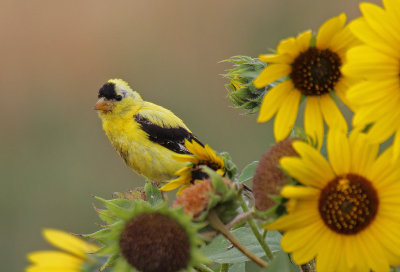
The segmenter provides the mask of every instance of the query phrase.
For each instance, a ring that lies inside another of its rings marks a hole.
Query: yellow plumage
[[[186,166],[186,163],[177,161],[173,157],[174,154],[185,154],[189,153],[184,146],[184,139],[192,139],[197,140],[186,126],[181,119],[165,108],[143,100],[139,94],[131,89],[127,83],[120,79],[111,79],[99,90],[99,100],[94,108],[99,111],[99,117],[101,118],[104,131],[112,144],[128,166],[133,170],[153,180],[161,182],[165,182],[175,177],[176,171]]]

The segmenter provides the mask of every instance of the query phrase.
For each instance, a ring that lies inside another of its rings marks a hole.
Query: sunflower
[[[345,27],[346,17],[345,13],[330,19],[319,28],[315,42],[310,30],[299,34],[296,38],[292,37],[282,41],[278,45],[276,54],[259,55],[260,60],[269,63],[254,81],[255,88],[261,88],[280,79],[282,80],[279,84],[273,87],[264,97],[258,118],[258,122],[265,122],[269,120],[276,114],[274,125],[274,134],[277,142],[282,140],[288,136],[295,122],[298,109],[302,96],[306,98],[304,121],[304,126],[307,134],[321,146],[324,133],[324,120],[329,127],[333,126],[347,132],[347,124],[339,109],[332,98],[333,93],[340,97],[346,105],[345,91],[350,83],[348,79],[341,74],[340,69],[345,60],[345,52],[357,42],[346,25]]]
[[[185,139],[185,145],[187,149],[192,155],[186,154],[174,155],[174,158],[179,161],[186,162],[189,164],[187,166],[177,171],[176,174],[179,177],[167,183],[167,184],[160,188],[160,190],[167,191],[173,190],[183,185],[178,193],[179,195],[181,191],[196,180],[201,180],[208,177],[208,175],[202,171],[200,166],[205,165],[212,169],[222,176],[226,175],[225,174],[225,165],[224,160],[221,156],[217,155],[215,151],[207,144],[204,147],[194,141],[190,142]]]
[[[354,127],[363,127],[368,124],[374,123],[368,134],[374,142],[383,142],[394,134],[394,160],[400,155],[400,83],[399,79],[400,69],[400,35],[398,30],[400,29],[400,15],[399,2],[394,0],[386,0],[384,4],[385,9],[370,3],[363,3],[359,5],[363,16],[353,21],[349,26],[351,30],[364,44],[352,48],[348,53],[348,63],[341,69],[346,76],[364,80],[351,87],[348,91],[347,97],[349,102],[355,110],[353,121]]]
[[[50,271],[55,272],[59,271],[78,272],[89,271],[90,268],[94,269],[100,266],[98,262],[93,257],[89,257],[88,253],[92,253],[98,250],[97,245],[85,242],[75,236],[60,230],[50,229],[43,229],[43,235],[48,242],[64,251],[38,251],[30,253],[27,256],[32,265],[26,268],[25,272],[45,272]]]
[[[390,163],[392,148],[386,150],[378,156],[379,145],[371,143],[366,135],[353,131],[348,138],[343,132],[330,130],[328,134],[327,145],[329,162],[313,147],[303,142],[294,142],[293,147],[301,157],[285,157],[281,159],[280,163],[284,170],[305,186],[285,186],[281,192],[282,196],[288,198],[288,213],[264,228],[271,229],[277,229],[285,231],[281,243],[283,249],[291,253],[294,261],[299,264],[304,264],[316,257],[317,271],[385,271],[389,271],[389,265],[398,265],[400,261],[400,216],[400,170],[398,166]]]
[[[131,272],[133,268],[142,272],[160,272],[195,271],[194,267],[200,263],[209,261],[201,253],[199,247],[203,242],[198,235],[198,230],[204,226],[191,222],[190,216],[184,214],[183,210],[179,208],[169,208],[166,202],[161,202],[153,206],[147,202],[140,200],[133,201],[122,198],[107,200],[97,198],[105,204],[106,209],[100,211],[99,216],[106,224],[103,229],[87,236],[100,241],[104,246],[95,254],[109,258],[99,271],[102,271],[108,267],[112,267],[112,271],[125,272]]]

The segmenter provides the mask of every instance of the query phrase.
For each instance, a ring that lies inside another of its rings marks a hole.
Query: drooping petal
[[[306,51],[310,46],[310,42],[312,34],[312,31],[310,30],[304,32],[299,34],[296,38],[296,41],[298,52],[301,52],[299,53]]]
[[[358,173],[364,176],[368,176],[368,174],[372,167],[377,157],[379,150],[379,145],[371,143],[366,135],[353,130],[350,135],[349,139],[349,143],[351,155],[351,162],[350,173]]]
[[[69,269],[75,269],[78,271],[84,260],[80,258],[73,255],[58,251],[37,251],[28,254],[28,260],[35,264],[36,264],[42,267],[57,267]]]
[[[307,99],[304,116],[304,127],[307,134],[312,138],[315,143],[318,143],[318,149],[322,146],[324,131],[324,126],[320,107],[319,103],[318,98],[314,96],[307,97]]]
[[[311,198],[316,197],[320,194],[320,190],[311,187],[287,185],[281,189],[281,195],[287,198],[296,198],[294,199],[303,198]]]
[[[319,169],[314,168],[310,166],[305,165],[303,160],[299,158],[295,157],[285,157],[280,160],[280,164],[290,175],[298,180],[303,184],[317,188],[321,188],[325,185],[323,181],[327,178],[326,177],[323,172]]]
[[[289,64],[293,61],[293,57],[287,54],[264,54],[259,56],[259,59],[264,62],[267,63],[285,64]]]
[[[285,100],[288,94],[294,89],[294,85],[291,81],[287,80],[279,84],[274,87],[267,93],[263,99],[258,118],[257,122],[265,122],[272,118],[273,115],[277,112],[279,108]]]
[[[327,140],[327,147],[329,160],[332,167],[335,173],[339,176],[344,174],[349,173],[351,161],[351,157],[349,143],[348,139],[344,132],[333,129],[330,129],[328,133]]]
[[[301,94],[298,90],[294,89],[287,95],[285,100],[279,109],[274,122],[274,133],[276,141],[278,142],[286,138],[289,134],[295,122],[297,115],[299,105],[301,96]]]
[[[313,171],[315,171],[321,179],[320,180],[321,186],[324,186],[328,181],[332,180],[335,176],[333,171],[330,165],[326,160],[319,152],[319,151],[314,148],[308,144],[301,141],[297,141],[292,144],[292,146],[301,157],[304,163],[303,164],[309,168],[314,169]]]
[[[328,20],[319,28],[316,40],[316,47],[319,49],[324,49],[328,48],[332,39],[336,33],[340,32],[343,27],[344,27],[346,20],[346,15],[343,13],[338,16],[330,19]]]
[[[257,88],[261,88],[287,75],[291,72],[291,66],[287,64],[270,64],[265,67],[258,76],[253,82],[254,86]]]
[[[43,235],[48,242],[56,247],[71,253],[82,258],[86,258],[86,253],[92,253],[98,250],[98,248],[96,245],[88,243],[84,240],[80,239],[73,235],[66,232],[54,229],[43,229]]]
[[[348,127],[347,128],[347,123],[339,109],[336,104],[333,100],[330,95],[322,95],[320,98],[320,104],[322,113],[327,124],[330,128],[333,127],[346,133],[347,133]]]

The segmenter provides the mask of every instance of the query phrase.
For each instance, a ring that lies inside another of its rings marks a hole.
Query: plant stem
[[[229,264],[227,263],[223,263],[222,265],[221,263],[220,272],[228,272],[229,270]]]
[[[214,210],[210,210],[208,217],[208,220],[211,226],[225,236],[232,244],[234,246],[255,263],[261,267],[263,267],[267,266],[267,262],[266,262],[257,256],[252,252],[246,248],[243,244],[236,239],[228,229],[227,230],[224,224],[223,224]]]
[[[215,272],[207,266],[203,264],[198,264],[194,266],[196,270],[197,270],[201,272]]]
[[[249,225],[253,233],[261,246],[269,259],[270,260],[272,260],[274,257],[270,249],[265,240],[262,236],[259,231],[256,223],[253,218],[254,217],[250,217],[246,220]],[[249,209],[248,207],[241,196],[240,195],[241,206],[243,210],[245,213],[249,211]]]

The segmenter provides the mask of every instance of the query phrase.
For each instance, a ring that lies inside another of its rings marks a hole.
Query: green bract
[[[228,96],[230,100],[235,106],[237,108],[246,109],[248,114],[258,113],[262,100],[265,94],[271,87],[269,86],[258,89],[253,85],[253,81],[265,67],[266,64],[257,59],[246,56],[236,56],[226,60],[226,62],[234,63],[234,68],[229,69],[228,73],[224,74],[224,77],[228,78],[231,82],[225,86],[229,92]]]
[[[101,230],[87,236],[100,242],[104,245],[95,254],[99,256],[107,256],[107,260],[100,271],[112,266],[112,271],[125,272],[133,271],[154,272],[171,272],[184,270],[187,271],[194,271],[193,266],[209,261],[200,253],[199,247],[203,242],[197,235],[197,231],[203,226],[192,222],[189,216],[185,215],[181,208],[171,208],[163,201],[157,201],[152,205],[142,200],[128,200],[122,197],[115,199],[107,200],[97,197],[105,205],[105,209],[97,210],[100,218],[106,223]]]

